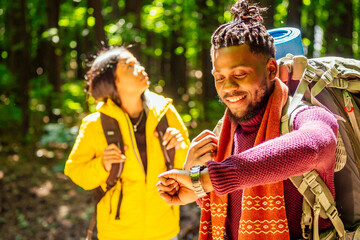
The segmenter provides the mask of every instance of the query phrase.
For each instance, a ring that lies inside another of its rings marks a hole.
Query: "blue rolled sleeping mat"
[[[286,56],[287,53],[290,53],[294,55],[304,55],[304,52],[302,42],[301,33],[299,29],[290,27],[286,27],[282,28],[277,28],[268,30],[268,31],[273,37],[275,41],[276,53],[276,57],[275,55],[276,60]]]

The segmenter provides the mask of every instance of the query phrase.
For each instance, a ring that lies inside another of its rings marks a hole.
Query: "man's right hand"
[[[208,130],[204,130],[204,131],[200,133],[197,137],[194,138],[189,148],[189,149],[184,166],[184,170],[189,170],[192,166],[205,164],[207,162],[214,159],[216,155],[218,144],[218,139],[216,135],[212,132]]]

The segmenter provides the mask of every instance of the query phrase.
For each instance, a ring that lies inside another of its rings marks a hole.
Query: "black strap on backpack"
[[[160,142],[160,145],[162,149],[163,154],[165,159],[165,163],[167,168],[167,170],[173,169],[174,167],[175,149],[176,148],[174,148],[167,150],[166,149],[166,145],[165,147],[162,143],[163,141],[163,137],[169,125],[167,120],[166,115],[164,115],[158,124],[156,129],[159,135],[158,137]]]
[[[118,180],[122,181],[120,177],[123,169],[123,164],[116,163],[112,165],[109,176],[106,182],[107,183],[106,192],[100,186],[94,189],[93,193],[95,201],[95,209],[90,222],[87,234],[86,240],[91,240],[96,219],[97,208],[97,204],[108,191],[115,185]],[[118,146],[122,153],[124,153],[124,145],[120,129],[117,120],[105,114],[100,113],[102,126],[108,145],[113,144]],[[170,149],[166,151],[166,146],[162,145],[164,135],[169,125],[165,114],[161,119],[156,128],[162,151],[165,159],[165,163],[168,171],[174,167],[175,148]],[[117,210],[115,219],[119,219],[119,212],[123,196],[121,187]]]
[[[122,172],[124,163],[116,163],[112,164],[109,176],[106,182],[107,186],[105,191],[99,186],[93,190],[93,194],[95,202],[95,207],[94,212],[90,221],[88,230],[86,240],[91,240],[96,219],[97,211],[97,204],[108,191],[115,185],[119,179],[121,183],[121,179],[120,176]],[[122,137],[120,129],[117,120],[105,114],[101,113],[100,114],[102,126],[108,145],[114,144],[120,149],[123,154],[124,152],[124,146]],[[122,188],[121,190],[118,205],[118,213],[121,204],[122,198]]]

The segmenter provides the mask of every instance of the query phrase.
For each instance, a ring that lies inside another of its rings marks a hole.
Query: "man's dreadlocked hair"
[[[240,45],[244,44],[248,44],[252,53],[261,53],[270,57],[275,57],[275,50],[274,39],[267,31],[262,23],[263,19],[261,16],[261,12],[267,10],[253,5],[249,6],[247,0],[238,0],[231,9],[233,17],[233,21],[227,23],[220,26],[213,34],[211,39],[212,45],[212,52],[220,48]]]

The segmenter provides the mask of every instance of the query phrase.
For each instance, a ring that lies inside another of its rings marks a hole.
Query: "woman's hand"
[[[208,130],[204,130],[204,131],[200,133],[197,137],[194,138],[189,148],[189,149],[184,166],[183,165],[184,170],[189,170],[192,166],[204,164],[209,161],[214,159],[216,155],[217,150],[218,140],[217,136],[212,132]]]
[[[181,144],[183,143],[184,139],[180,131],[175,128],[168,127],[163,137],[163,142],[162,144],[167,147],[165,148],[168,150],[172,148],[174,148],[177,150],[181,148]],[[158,133],[157,130],[154,134],[158,137]]]
[[[105,149],[103,153],[103,161],[104,167],[107,172],[109,172],[111,169],[112,164],[116,163],[120,163],[124,162],[126,158],[125,156],[118,147],[114,144],[109,144]],[[126,151],[128,147],[126,146],[124,146],[124,150]]]

